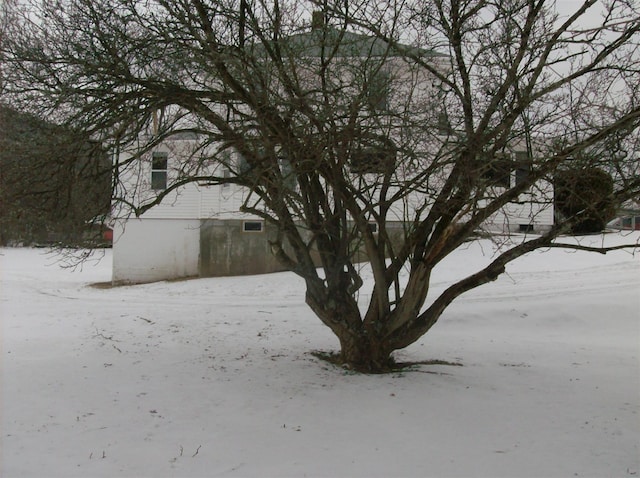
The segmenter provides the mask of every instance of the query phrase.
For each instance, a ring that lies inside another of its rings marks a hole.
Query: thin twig
[[[196,456],[196,454],[197,456],[201,447],[201,445],[199,446],[198,447],[195,452],[192,456],[192,458]]]

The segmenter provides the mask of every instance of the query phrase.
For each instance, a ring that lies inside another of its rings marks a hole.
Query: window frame
[[[168,185],[168,153],[163,151],[152,152],[151,165],[151,173],[150,177],[151,181],[151,189],[155,191],[162,191],[167,189]]]
[[[222,169],[222,178],[226,180],[231,178],[231,171],[229,167],[223,164]],[[228,188],[232,185],[231,184],[230,182],[224,182],[221,184],[222,188]]]
[[[386,112],[390,110],[391,80],[391,73],[383,69],[379,69],[370,73],[367,83],[366,96],[366,100],[369,107],[373,112]]]
[[[260,233],[264,232],[264,221],[260,220],[243,220],[242,228],[242,232],[245,233]],[[255,229],[251,228],[247,228],[248,225],[259,225],[259,228]]]
[[[514,186],[519,186],[522,182],[526,182],[528,180],[531,173],[532,165],[532,161],[527,151],[515,151],[515,162],[514,166],[515,174],[515,182]]]
[[[500,154],[496,154],[484,167],[481,174],[482,179],[486,181],[488,186],[493,187],[498,187],[507,189],[511,188],[511,178],[515,163],[508,155]]]
[[[398,152],[397,147],[392,140],[382,135],[363,138],[363,144],[353,151],[349,159],[349,166],[351,174],[360,175],[370,174],[381,175],[385,175],[394,171],[397,163],[397,158]]]

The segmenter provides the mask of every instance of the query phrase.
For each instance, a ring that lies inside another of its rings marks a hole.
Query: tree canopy
[[[119,154],[115,174],[124,179],[157,144],[185,134],[195,141],[170,187],[141,201],[123,186],[114,191],[114,200],[140,215],[185,184],[239,184],[248,190],[243,210],[260,216],[278,228],[271,248],[283,264],[306,281],[306,303],[340,340],[342,362],[363,372],[389,369],[392,351],[408,346],[431,329],[448,306],[463,293],[497,278],[512,260],[540,247],[566,247],[555,239],[583,220],[586,209],[575,210],[543,232],[512,237],[511,246],[492,258],[488,265],[427,300],[432,271],[444,258],[514,204],[538,204],[540,212],[553,205],[553,177],[565,168],[602,169],[613,177],[612,205],[639,196],[638,145],[640,74],[640,11],[634,2],[581,0],[558,12],[556,2],[544,0],[449,0],[388,2],[224,0],[60,0],[56,2],[18,0],[4,5],[2,30],[2,95],[11,104],[84,130]],[[363,292],[359,251],[365,251],[374,279],[373,290]]]

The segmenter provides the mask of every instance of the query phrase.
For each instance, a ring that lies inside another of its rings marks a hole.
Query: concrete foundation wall
[[[118,220],[114,228],[113,257],[113,283],[140,283],[194,276],[198,276],[200,220],[158,219],[145,219]]]
[[[211,277],[261,274],[285,270],[272,253],[269,241],[277,235],[274,226],[253,219],[249,222],[262,224],[262,231],[247,230],[244,226],[247,221],[242,219],[206,220],[153,219],[145,218],[118,222],[114,228],[113,283],[140,283],[196,276]],[[387,231],[396,251],[403,242],[405,225],[401,222],[387,223]],[[541,232],[546,225],[535,222],[538,218],[523,214],[522,219],[524,225],[533,224],[533,230],[520,232]],[[513,228],[519,228],[519,221],[510,222],[503,217],[494,227],[503,231]],[[364,262],[368,259],[363,246],[354,254],[354,262]],[[316,264],[321,264],[316,256]]]
[[[285,270],[272,253],[269,240],[276,236],[276,230],[272,225],[264,224],[262,232],[248,232],[243,230],[244,220],[203,220],[200,230],[200,276],[207,277],[258,274],[282,271]],[[387,230],[396,248],[401,244],[404,236],[404,227],[402,223],[391,223],[387,225]],[[368,260],[364,247],[360,247],[354,257],[354,262],[364,262]],[[321,265],[316,252],[314,259],[316,264]],[[284,249],[293,256],[285,242]]]
[[[203,220],[200,230],[200,276],[207,277],[260,274],[285,270],[272,253],[268,240],[276,235],[274,227],[263,223],[263,231],[244,231],[244,220]]]

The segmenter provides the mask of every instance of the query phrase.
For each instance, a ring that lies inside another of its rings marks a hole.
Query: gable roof
[[[392,45],[379,38],[344,30],[340,30],[330,26],[313,28],[309,31],[284,37],[279,40],[278,46],[286,52],[298,57],[305,57],[309,58],[333,55],[339,57],[358,57],[362,58],[375,57],[399,57],[407,55],[412,55],[422,57],[443,57],[447,55],[435,51],[401,44]],[[263,49],[264,45],[256,45],[256,49]]]
[[[343,57],[395,57],[410,54],[421,56],[444,56],[434,51],[403,45],[393,47],[382,39],[353,32],[329,27],[312,29],[311,31],[291,36],[286,39],[290,48],[300,49],[307,57],[321,56],[324,45],[325,54],[337,47],[336,55]]]

